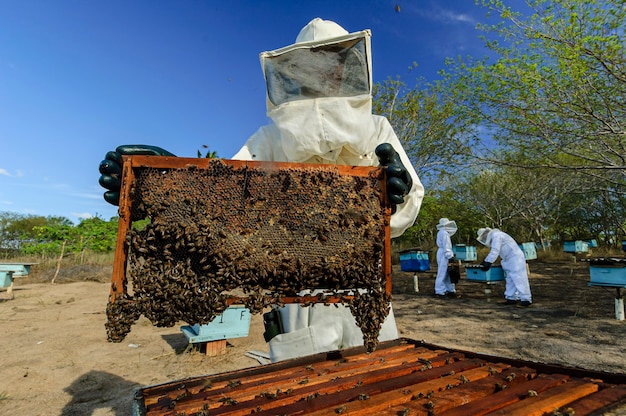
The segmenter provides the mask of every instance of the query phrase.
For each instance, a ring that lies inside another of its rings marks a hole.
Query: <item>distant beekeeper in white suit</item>
[[[439,297],[457,297],[455,285],[451,280],[448,271],[448,264],[450,260],[454,258],[454,254],[452,246],[451,237],[457,232],[457,226],[455,222],[445,218],[441,218],[436,228],[438,229],[436,240],[436,244],[438,248],[436,256],[437,262],[437,273],[435,283],[435,295]]]
[[[400,236],[416,219],[424,193],[423,187],[389,122],[386,118],[372,114],[372,82],[369,30],[350,33],[334,22],[315,18],[298,33],[295,44],[274,51],[262,53],[260,57],[267,85],[267,114],[274,122],[259,129],[233,158],[237,159],[368,166],[387,165],[389,196],[394,208],[390,226],[392,237]],[[348,307],[319,305],[308,307],[291,304],[279,309],[284,333],[275,336],[269,341],[271,361],[274,362],[315,353],[363,345],[363,335]],[[379,342],[398,338],[393,310],[389,314],[380,330]]]
[[[480,228],[477,232],[477,241],[491,249],[489,253],[481,263],[481,270],[488,271],[497,258],[500,256],[502,269],[506,275],[506,286],[504,294],[505,298],[505,304],[514,305],[519,301],[519,306],[528,307],[532,304],[532,297],[529,283],[527,266],[524,254],[516,241],[509,235],[498,229],[484,228]]]
[[[273,121],[254,133],[232,159],[305,163],[319,163],[358,166],[384,166],[387,174],[387,194],[392,206],[391,237],[398,237],[415,222],[425,192],[418,177],[391,126],[386,118],[372,114],[372,80],[369,30],[349,33],[336,23],[315,18],[300,31],[293,45],[269,52],[262,52],[260,58],[267,86],[267,114]],[[363,345],[363,335],[349,309],[342,305],[325,306],[320,304],[313,307],[289,305],[279,309],[283,333],[273,336],[269,340],[271,360],[274,362],[315,353]],[[118,204],[120,181],[114,173],[121,170],[121,154],[174,155],[158,147],[141,145],[126,145],[108,153],[100,166],[100,184],[108,190],[103,197],[112,204]],[[379,342],[398,338],[393,311],[391,310],[380,331]]]

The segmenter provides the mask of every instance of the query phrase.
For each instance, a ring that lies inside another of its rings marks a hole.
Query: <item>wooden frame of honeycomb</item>
[[[231,304],[244,304],[255,314],[270,305],[290,303],[363,303],[362,288],[388,301],[391,295],[390,209],[385,190],[384,169],[377,167],[367,167],[147,156],[124,156],[120,197],[118,235],[108,309],[108,329],[115,328],[124,314],[128,325],[143,313],[157,326],[172,326],[178,320],[205,324]],[[128,291],[129,282],[132,286],[133,296]]]

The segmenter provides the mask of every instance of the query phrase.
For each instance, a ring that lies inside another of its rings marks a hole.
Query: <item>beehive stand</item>
[[[389,222],[391,210],[386,198],[383,168],[242,161],[145,156],[125,156],[122,174],[118,235],[109,303],[107,329],[113,332],[144,314],[157,326],[171,326],[181,320],[191,323],[207,324],[230,305],[243,304],[253,313],[259,313],[268,305],[290,303],[350,303],[351,307],[370,294],[388,302],[391,292],[391,264]],[[367,296],[355,289],[368,288]],[[304,290],[316,291],[303,296]]]

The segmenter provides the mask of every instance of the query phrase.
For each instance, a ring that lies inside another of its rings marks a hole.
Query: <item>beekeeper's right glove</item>
[[[408,171],[402,162],[400,156],[390,143],[382,143],[376,147],[375,152],[379,160],[380,165],[383,166],[386,172],[386,185],[388,198],[392,206],[392,213],[394,213],[397,205],[404,202],[404,196],[406,196],[412,187],[412,179]]]
[[[481,270],[486,272],[487,271],[491,268],[492,263],[484,261],[480,262]]]
[[[99,180],[99,184],[109,190],[104,193],[104,199],[109,203],[113,205],[119,205],[121,183],[122,159],[122,155],[140,155],[163,156],[175,156],[175,155],[159,147],[147,145],[122,145],[117,147],[115,151],[110,151],[105,155],[105,159],[99,163],[99,171],[101,175]]]

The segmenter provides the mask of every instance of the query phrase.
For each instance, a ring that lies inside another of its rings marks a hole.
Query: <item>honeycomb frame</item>
[[[388,301],[391,296],[391,255],[389,226],[391,209],[386,197],[384,168],[371,167],[148,156],[124,156],[121,183],[118,232],[108,309],[109,321],[115,321],[115,313],[109,314],[109,307],[127,308],[153,296],[161,312],[170,309],[194,309],[192,314],[174,314],[175,319],[206,323],[230,304],[244,304],[256,313],[271,304],[299,303],[307,305],[319,303],[363,304],[369,301],[359,297],[359,290],[365,288]],[[199,275],[188,290],[178,290],[202,304],[210,304],[212,309],[201,311],[197,303],[188,307],[165,296],[157,297],[165,280],[185,280],[184,274],[199,274],[201,265],[212,277],[213,287],[198,288]],[[159,313],[147,317],[157,326],[172,326],[172,321],[159,321]],[[154,275],[144,289],[138,276]],[[136,320],[140,312],[126,312],[128,322]],[[166,270],[169,275],[159,276],[154,270]],[[129,277],[134,295],[128,293]],[[136,225],[142,222],[144,228],[138,231]],[[108,322],[110,328],[120,323]]]

